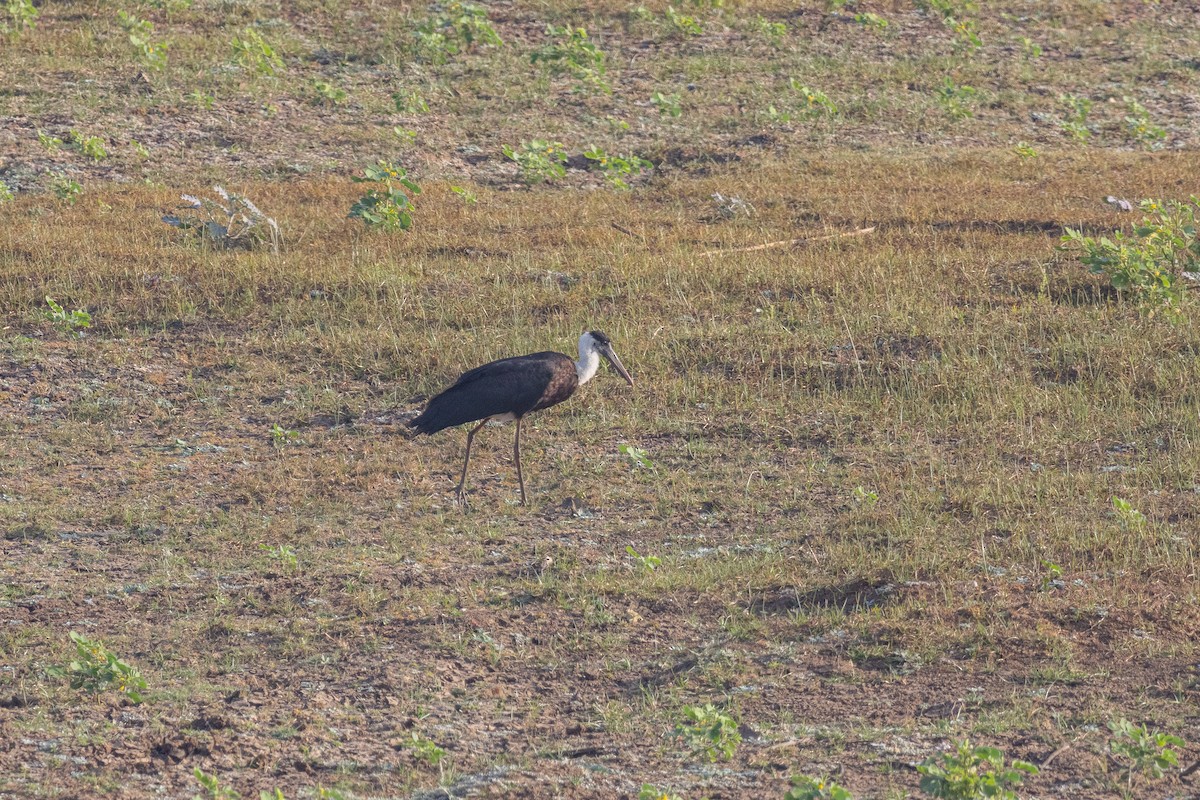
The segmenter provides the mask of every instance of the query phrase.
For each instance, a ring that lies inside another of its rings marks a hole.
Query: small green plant
[[[76,659],[71,661],[65,668],[52,668],[48,671],[54,678],[68,677],[72,689],[83,690],[93,694],[112,689],[122,693],[133,703],[141,703],[143,699],[141,692],[146,690],[147,684],[139,671],[118,657],[101,643],[73,631],[68,634],[76,649]]]
[[[282,544],[273,547],[266,544],[260,544],[259,549],[265,552],[266,555],[277,562],[288,571],[294,571],[298,569],[298,558],[293,548],[289,546]]]
[[[703,33],[702,27],[694,17],[679,13],[673,5],[668,5],[665,12],[665,16],[674,34],[681,36],[697,36]]]
[[[279,449],[299,441],[299,435],[297,431],[286,429],[277,423],[274,423],[270,431],[271,438],[273,446]]]
[[[649,457],[644,449],[628,444],[622,444],[617,447],[619,452],[629,458],[633,465],[639,468],[651,470],[655,470],[655,465]]]
[[[687,721],[676,726],[675,731],[676,737],[684,741],[693,756],[702,756],[714,762],[721,758],[730,759],[742,740],[736,720],[712,704],[701,706],[685,706],[683,712]]]
[[[639,792],[638,800],[683,800],[680,796],[666,789],[663,789],[647,783],[642,785]]]
[[[789,86],[794,92],[799,95],[802,102],[801,109],[805,116],[812,118],[819,117],[830,117],[839,113],[836,104],[822,91],[799,83],[793,78],[789,78]]]
[[[607,154],[602,148],[594,147],[584,152],[584,156],[598,168],[602,171],[608,184],[617,190],[626,190],[630,188],[625,179],[634,177],[652,168],[652,162],[634,155],[625,155]]]
[[[1042,559],[1040,563],[1044,570],[1039,587],[1040,591],[1047,592],[1055,588],[1063,588],[1063,583],[1061,579],[1063,572],[1060,566],[1050,561]]]
[[[394,93],[392,96],[395,106],[397,112],[411,115],[428,113],[430,109],[426,100],[415,90],[411,90],[406,94]]]
[[[452,185],[449,187],[451,192],[462,198],[463,202],[470,205],[476,204],[478,201],[476,194],[469,188]]]
[[[415,144],[417,137],[417,133],[415,130],[407,129],[397,126],[393,128],[393,134],[402,142],[407,145]]]
[[[543,140],[534,140],[524,143],[515,149],[507,145],[502,146],[503,155],[518,164],[523,182],[529,185],[561,179],[566,173],[565,166],[567,159],[563,143],[557,142],[550,142]]]
[[[150,150],[145,145],[138,141],[130,139],[130,148],[142,159],[148,159],[151,154]]]
[[[778,125],[785,125],[793,120],[793,114],[790,110],[777,108],[774,104],[769,104],[764,113],[767,119],[771,122]]]
[[[949,17],[943,20],[946,25],[955,34],[954,51],[961,53],[971,53],[982,47],[982,41],[978,34],[975,22],[972,20]]]
[[[957,0],[919,0],[917,5],[925,11],[940,16],[943,25],[955,34],[954,48],[956,52],[973,51],[982,46],[974,21],[967,19],[967,15],[974,13],[977,9],[977,4],[968,0],[964,2]]]
[[[409,746],[416,756],[431,766],[438,766],[445,755],[445,750],[436,744],[433,740],[425,738],[415,731],[412,731]]]
[[[1030,143],[1023,141],[1019,141],[1013,148],[1012,152],[1022,160],[1030,160],[1036,158],[1038,154],[1035,148]]]
[[[581,27],[570,27],[560,28],[550,25],[547,29],[547,35],[558,40],[534,50],[530,57],[533,64],[542,63],[553,75],[566,74],[579,81],[575,91],[597,91],[611,95],[612,89],[605,79],[606,69],[606,54],[591,41],[585,29]]]
[[[95,162],[102,160],[108,156],[107,151],[104,145],[104,141],[100,137],[92,136],[87,136],[75,130],[71,130],[70,135],[73,145],[84,155],[90,158]]]
[[[1178,753],[1172,748],[1185,746],[1185,741],[1180,737],[1156,731],[1152,732],[1145,726],[1136,726],[1124,718],[1107,723],[1113,735],[1109,742],[1109,750],[1119,762],[1127,784],[1131,787],[1135,776],[1147,776],[1154,779],[1161,779],[1167,769],[1179,766]]]
[[[409,194],[416,195],[420,193],[420,187],[407,176],[406,170],[381,159],[376,165],[364,168],[364,176],[351,178],[354,182],[370,184],[370,189],[351,207],[348,217],[360,219],[367,227],[387,230],[408,230],[412,225],[411,211],[413,204]]]
[[[210,110],[214,107],[216,98],[212,94],[199,89],[195,89],[187,95],[187,99],[199,108]]]
[[[1151,316],[1161,310],[1179,314],[1187,276],[1200,272],[1200,240],[1197,236],[1197,215],[1200,210],[1200,199],[1194,196],[1185,202],[1145,200],[1138,206],[1147,215],[1133,227],[1132,236],[1118,230],[1110,238],[1085,236],[1079,231],[1067,228],[1062,240],[1064,249],[1078,251],[1080,260],[1094,274],[1106,274],[1116,290],[1148,310]]]
[[[45,297],[48,308],[44,313],[45,318],[61,330],[70,333],[76,333],[91,326],[92,320],[90,313],[82,309],[76,309],[68,312],[50,296]]]
[[[948,75],[944,80],[943,85],[936,90],[935,96],[939,104],[951,119],[958,120],[973,117],[973,106],[976,100],[977,90],[969,85],[957,85]]]
[[[1006,767],[1003,755],[999,749],[983,746],[972,747],[967,740],[957,744],[955,752],[943,754],[940,759],[931,757],[917,767],[921,790],[930,796],[944,800],[975,800],[979,798],[998,798],[1002,800],[1017,800],[1016,789],[1027,775],[1038,775],[1038,768],[1027,762],[1015,760]]]
[[[1124,119],[1127,131],[1132,139],[1147,149],[1152,150],[1161,149],[1166,140],[1167,134],[1166,129],[1153,123],[1146,108],[1134,99],[1129,97],[1124,97],[1127,108],[1127,114]]]
[[[661,92],[655,92],[650,96],[650,101],[658,111],[660,115],[663,115],[675,118],[681,116],[682,112],[681,103],[681,97],[679,93],[664,94]]]
[[[1091,132],[1087,125],[1088,117],[1093,104],[1091,100],[1074,94],[1064,94],[1059,97],[1059,102],[1065,109],[1064,119],[1060,124],[1060,128],[1075,140],[1082,143],[1087,141],[1091,136]]]
[[[0,23],[0,33],[16,38],[29,29],[35,28],[38,11],[31,0],[5,0],[4,8],[5,16]]]
[[[234,37],[231,44],[235,61],[245,69],[267,77],[274,76],[283,70],[283,59],[258,31],[252,28],[247,28]]]
[[[850,792],[828,778],[819,779],[808,776],[796,776],[791,779],[793,786],[784,796],[783,800],[854,800]]]
[[[14,194],[11,188],[4,182],[0,180],[0,204],[14,200]]]
[[[194,5],[194,0],[145,0],[148,6],[166,11],[168,15],[190,9]]]
[[[312,87],[316,104],[337,106],[344,103],[348,97],[348,93],[343,89],[325,81],[317,79],[312,82]]]
[[[784,38],[788,35],[788,28],[787,23],[769,20],[760,14],[754,19],[753,24],[754,29],[760,34],[766,38],[773,47],[778,48],[782,46]]]
[[[866,506],[872,506],[878,503],[879,497],[878,493],[872,490],[865,489],[863,486],[858,486],[853,490],[852,495],[855,501],[860,504]]]
[[[161,219],[168,224],[181,229],[195,231],[205,243],[218,248],[242,248],[249,249],[255,246],[269,246],[273,253],[278,253],[281,240],[280,230],[275,220],[267,216],[248,198],[217,185],[212,188],[221,199],[215,200],[182,194],[181,199],[189,205],[181,207],[181,213],[164,215]]]
[[[661,564],[661,558],[651,555],[640,555],[630,544],[625,547],[627,554],[631,556],[642,571],[649,572],[654,572]]]
[[[445,63],[448,56],[457,54],[475,44],[500,46],[504,43],[490,22],[485,8],[471,2],[451,2],[438,13],[426,18],[415,29],[418,51],[434,63]]]
[[[234,790],[221,785],[215,773],[211,774],[204,773],[200,767],[196,767],[192,773],[210,800],[240,800],[240,795]]]
[[[117,19],[120,26],[125,30],[137,56],[142,64],[149,69],[156,71],[164,69],[167,63],[167,56],[168,46],[164,43],[152,41],[151,37],[154,29],[153,24],[121,10],[117,12]]]
[[[888,28],[889,24],[888,20],[877,14],[872,12],[861,12],[855,14],[854,21],[875,33],[883,33]]]
[[[959,13],[957,0],[917,0],[916,5],[922,12],[934,14],[944,18]]]
[[[61,149],[63,143],[62,139],[47,133],[39,129],[37,132],[38,142],[49,152],[53,152]]]
[[[1124,527],[1140,527],[1146,524],[1146,517],[1126,500],[1115,495],[1112,495],[1111,500],[1115,514]]]
[[[612,133],[619,135],[629,132],[631,128],[630,124],[625,120],[611,116],[606,116],[605,120],[607,123]]]
[[[82,184],[61,172],[51,172],[50,177],[50,188],[56,198],[69,204],[73,205],[81,195],[83,189]]]
[[[1041,57],[1043,53],[1043,48],[1038,44],[1027,37],[1020,37],[1020,41],[1022,50],[1022,56],[1024,60],[1029,61],[1035,60]]]

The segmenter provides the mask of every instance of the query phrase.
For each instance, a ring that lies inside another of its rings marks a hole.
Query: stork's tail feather
[[[407,421],[407,426],[414,429],[417,434],[431,434],[443,429],[446,425],[438,425],[435,420],[430,419],[429,408],[426,411],[415,417]]]
[[[465,412],[454,403],[446,402],[444,394],[433,399],[422,413],[408,421],[407,425],[416,430],[417,434],[433,434],[450,427],[460,425],[473,419],[472,415]]]

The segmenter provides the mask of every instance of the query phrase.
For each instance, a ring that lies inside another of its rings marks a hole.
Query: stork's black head
[[[607,335],[602,332],[593,330],[594,331],[589,331],[590,334],[597,343],[602,346],[611,346],[611,340]]]

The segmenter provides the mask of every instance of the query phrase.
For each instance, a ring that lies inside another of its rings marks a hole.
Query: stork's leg
[[[488,419],[486,418],[478,423],[467,435],[466,450],[462,472],[456,493],[460,500],[465,500],[465,495],[464,490],[473,439],[478,431],[487,423]]]
[[[521,501],[522,505],[527,505],[526,496],[521,466],[520,451],[521,417],[516,418],[516,426],[514,450],[515,460],[521,496]]]

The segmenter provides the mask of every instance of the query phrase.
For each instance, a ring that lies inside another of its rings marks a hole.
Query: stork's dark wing
[[[563,362],[574,372],[574,364],[565,355],[551,352],[546,352],[494,361],[464,373],[453,386],[432,399],[423,413],[408,423],[422,433],[434,433],[445,428],[504,414],[521,416],[530,411],[537,405],[547,387],[553,383],[557,369],[563,369]]]

